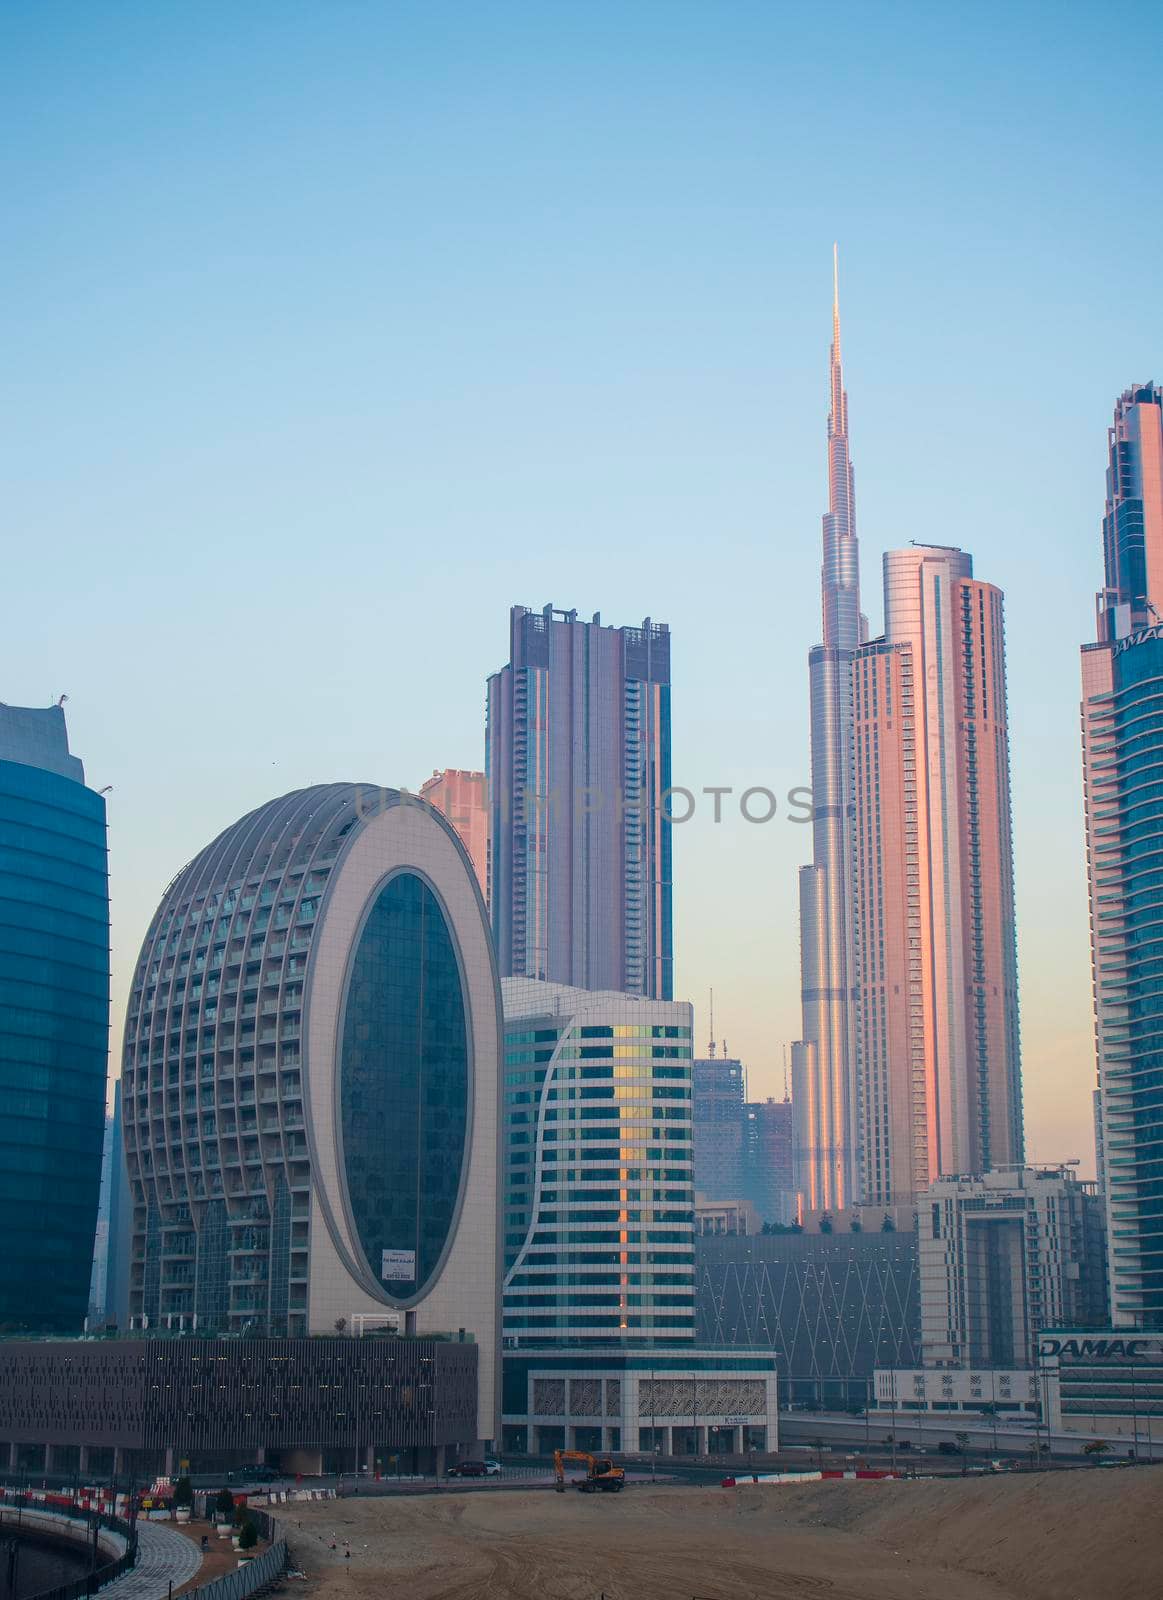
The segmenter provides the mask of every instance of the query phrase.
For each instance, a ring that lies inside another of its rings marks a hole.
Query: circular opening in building
[[[410,1298],[421,1292],[436,1269],[453,1226],[464,1165],[469,1093],[467,1018],[456,951],[443,910],[428,884],[413,872],[394,875],[377,896],[365,922],[352,960],[345,1003],[339,1079],[344,1166],[350,1213],[371,1274],[391,1297]]]

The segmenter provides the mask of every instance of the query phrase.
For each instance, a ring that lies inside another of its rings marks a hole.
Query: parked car
[[[484,1463],[487,1476],[493,1476],[500,1475],[502,1471],[502,1465],[500,1461],[492,1457],[486,1457]]]
[[[488,1475],[488,1470],[485,1462],[481,1460],[467,1460],[453,1465],[447,1469],[446,1476],[457,1478],[482,1478]]]
[[[282,1475],[276,1468],[264,1464],[256,1464],[230,1469],[226,1475],[227,1483],[270,1483],[278,1480]]]

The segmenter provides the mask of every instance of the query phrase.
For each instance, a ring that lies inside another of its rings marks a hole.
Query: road
[[[858,1452],[869,1448],[881,1454],[884,1440],[893,1433],[898,1445],[906,1439],[913,1446],[935,1451],[941,1440],[953,1441],[957,1432],[968,1434],[970,1451],[986,1454],[1001,1453],[1028,1456],[1037,1442],[1047,1443],[1047,1430],[1032,1419],[1017,1423],[1010,1417],[986,1418],[964,1413],[950,1413],[944,1416],[922,1415],[910,1412],[875,1411],[865,1417],[825,1413],[780,1412],[780,1445],[811,1445],[817,1439]],[[1054,1458],[1079,1456],[1090,1435],[1056,1432],[1051,1442]],[[1151,1458],[1145,1434],[1139,1443],[1144,1459]],[[1125,1454],[1130,1441],[1118,1446],[1118,1454]]]

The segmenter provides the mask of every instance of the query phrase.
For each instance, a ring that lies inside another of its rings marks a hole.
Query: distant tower
[[[813,863],[800,871],[802,1039],[793,1046],[793,1079],[796,1134],[796,1184],[807,1208],[839,1210],[856,1199],[854,1044],[851,914],[851,662],[866,632],[860,610],[853,474],[848,445],[848,410],[841,357],[837,259],[834,248],[834,282],[828,435],[829,509],[823,519],[822,609],[824,639],[809,654],[811,765],[813,805]]]
[[[421,785],[420,796],[444,815],[454,828],[469,854],[483,894],[487,896],[488,864],[488,820],[487,781],[484,772],[456,769],[446,769],[436,772]]]
[[[669,1000],[673,993],[671,830],[665,799],[671,783],[670,636],[667,626],[646,619],[641,626],[616,628],[579,620],[577,612],[515,606],[510,613],[510,660],[488,683],[487,761],[490,813],[490,906],[500,974]]]

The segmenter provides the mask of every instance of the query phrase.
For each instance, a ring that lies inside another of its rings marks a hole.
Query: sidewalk
[[[138,1561],[132,1570],[100,1591],[101,1596],[110,1600],[167,1600],[171,1579],[175,1593],[197,1575],[202,1562],[199,1547],[183,1534],[159,1523],[139,1520],[137,1525],[138,1539]]]

